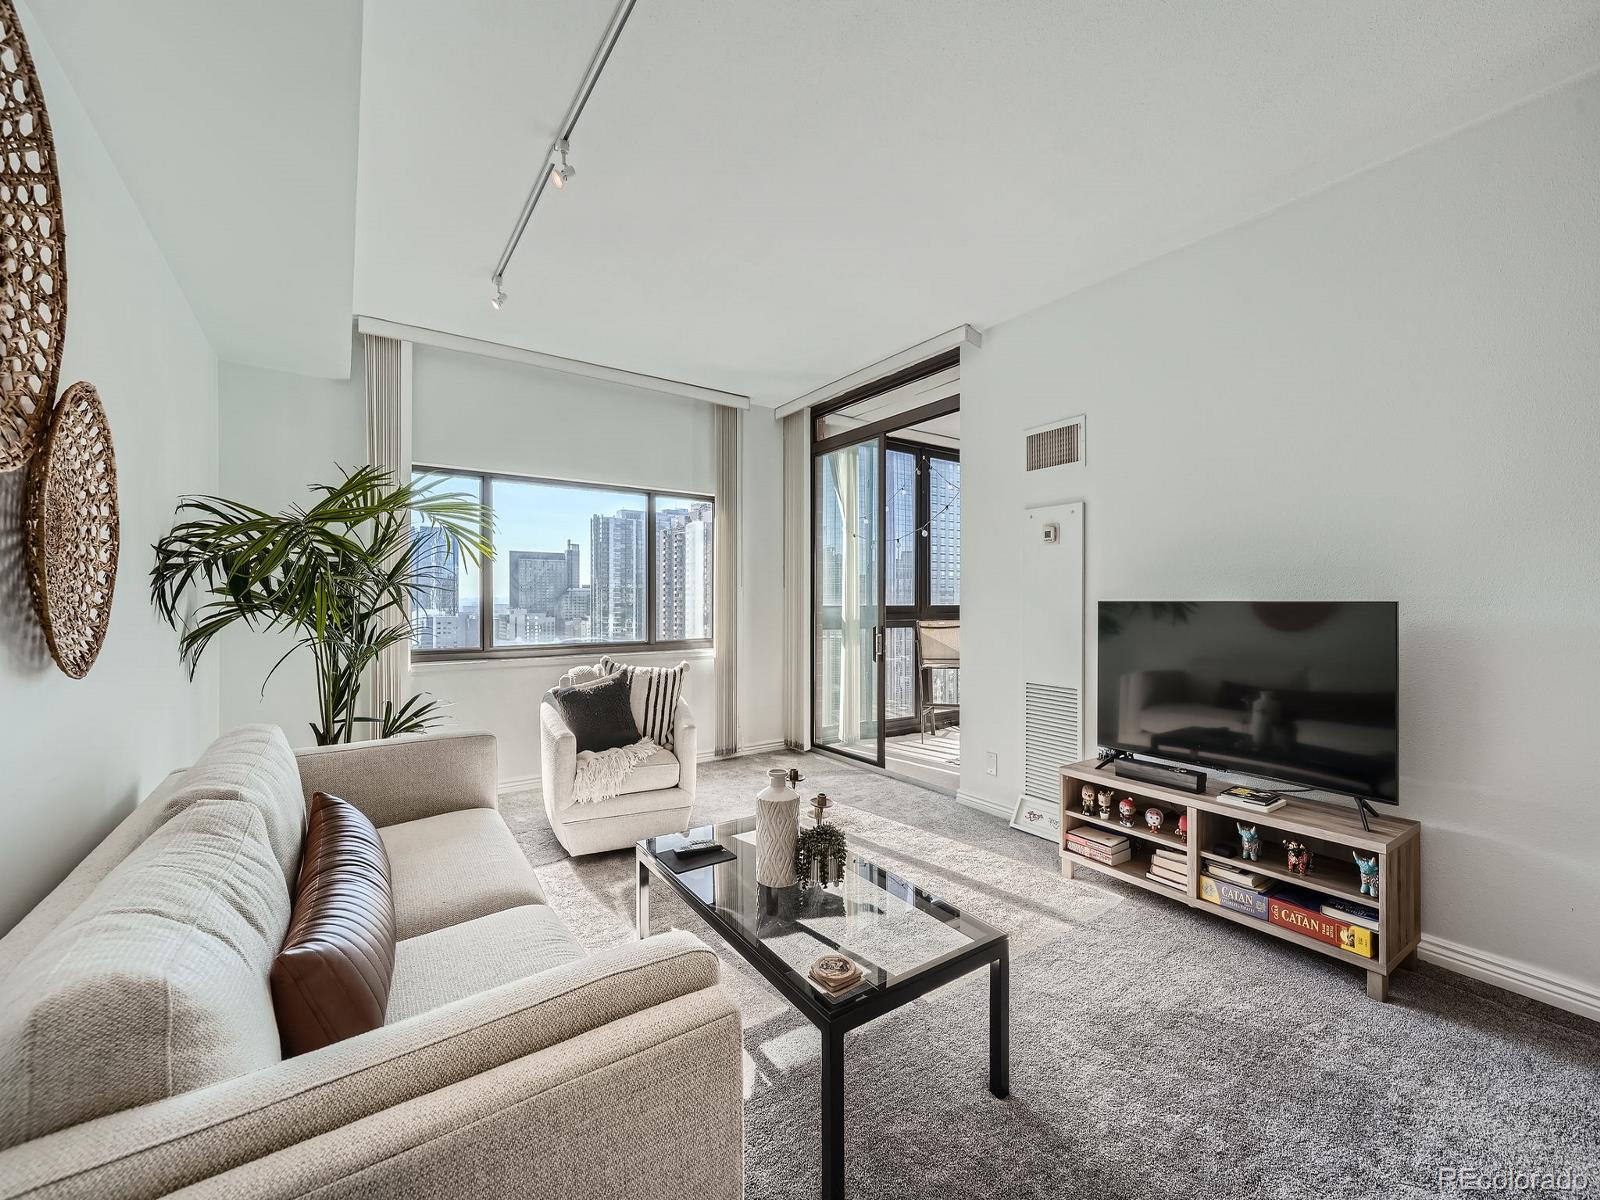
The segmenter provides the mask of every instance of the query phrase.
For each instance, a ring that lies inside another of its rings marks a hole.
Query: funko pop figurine
[[[1161,832],[1167,814],[1157,806],[1152,806],[1145,809],[1144,817],[1147,828],[1153,832]]]
[[[1112,789],[1107,788],[1098,790],[1097,795],[1098,814],[1101,819],[1108,820],[1112,817],[1112,812],[1114,793]]]
[[[1095,810],[1096,790],[1092,784],[1084,783],[1081,788],[1080,793],[1081,810],[1084,815],[1093,815]]]
[[[1359,853],[1352,851],[1360,875],[1360,892],[1364,896],[1377,900],[1379,893],[1379,869],[1377,856],[1363,858]]]
[[[1119,823],[1124,827],[1132,828],[1136,811],[1136,805],[1130,797],[1125,797],[1118,803]]]
[[[1176,833],[1179,839],[1185,842],[1187,841],[1188,825],[1187,814],[1185,813],[1179,816],[1176,827]]]
[[[1304,877],[1310,869],[1312,856],[1310,851],[1304,844],[1297,841],[1289,840],[1284,843],[1286,851],[1288,869]]]
[[[1260,847],[1260,839],[1257,827],[1253,826],[1247,827],[1241,823],[1235,822],[1241,840],[1240,859],[1247,861],[1259,861]]]

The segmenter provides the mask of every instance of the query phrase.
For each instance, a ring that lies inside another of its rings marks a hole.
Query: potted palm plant
[[[439,701],[417,695],[397,707],[387,702],[382,716],[360,716],[357,707],[365,674],[384,651],[411,638],[410,608],[414,596],[438,582],[439,556],[420,553],[437,529],[454,552],[473,564],[492,555],[489,514],[475,497],[438,491],[438,483],[398,485],[382,468],[366,467],[344,473],[341,483],[311,487],[317,498],[309,507],[294,506],[275,514],[215,496],[183,497],[173,529],[156,544],[150,591],[157,611],[181,634],[180,656],[192,677],[211,639],[237,622],[256,629],[294,632],[297,640],[268,673],[267,680],[295,650],[308,650],[315,662],[318,718],[310,727],[318,745],[350,742],[357,725],[376,725],[379,737],[424,731],[440,719]],[[187,620],[180,610],[186,595],[202,601]]]

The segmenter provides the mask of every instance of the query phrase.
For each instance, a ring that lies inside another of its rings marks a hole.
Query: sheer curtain
[[[811,680],[809,646],[811,525],[809,497],[811,468],[807,433],[809,414],[804,411],[789,415],[783,422],[783,515],[784,591],[783,636],[784,736],[791,748],[806,749],[810,747],[809,706]]]
[[[363,340],[368,462],[387,470],[398,485],[409,481],[412,470],[412,345],[407,341],[366,333],[361,334]],[[365,689],[368,715],[381,718],[386,702],[398,708],[410,694],[409,643],[402,642],[383,653],[373,667]]]
[[[715,450],[717,470],[716,508],[714,527],[715,602],[713,624],[715,692],[717,699],[714,751],[718,757],[736,754],[738,747],[738,698],[737,694],[740,524],[743,410],[720,405],[715,408]]]

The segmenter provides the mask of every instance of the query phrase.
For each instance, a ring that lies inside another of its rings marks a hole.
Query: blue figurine
[[[1241,823],[1235,822],[1241,841],[1240,858],[1247,861],[1258,861],[1260,852],[1260,838],[1257,828],[1253,826],[1247,827]]]
[[[1378,887],[1379,870],[1377,856],[1363,858],[1358,852],[1352,851],[1360,876],[1360,894],[1377,900],[1379,894]]]

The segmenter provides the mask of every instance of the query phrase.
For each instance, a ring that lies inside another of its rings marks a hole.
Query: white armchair
[[[568,727],[551,693],[546,693],[541,703],[542,749],[541,767],[543,800],[551,828],[569,855],[578,856],[626,848],[643,838],[687,831],[694,799],[697,759],[697,734],[694,718],[681,698],[675,709],[673,750],[662,749],[635,767],[619,796],[581,805],[573,799],[577,762],[576,737]]]

